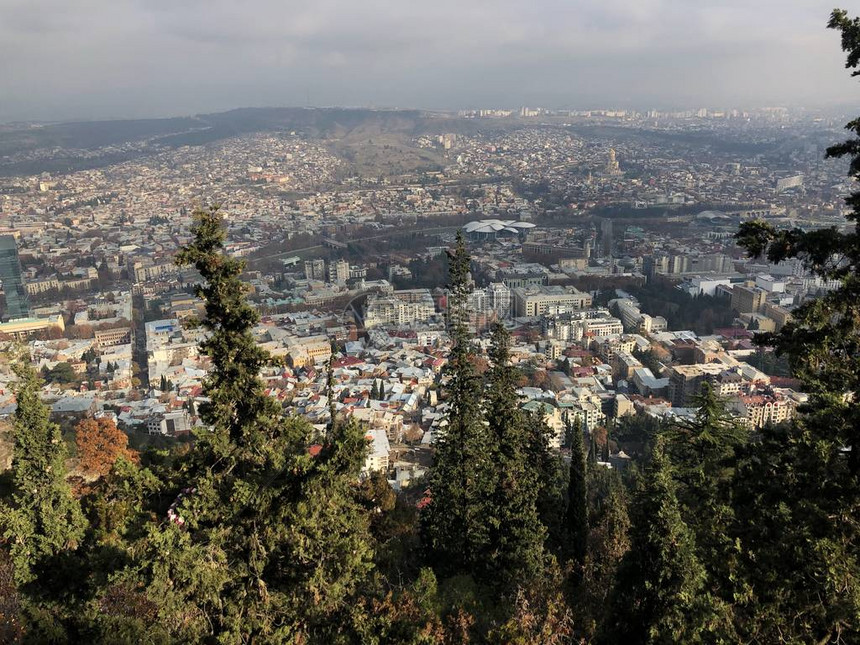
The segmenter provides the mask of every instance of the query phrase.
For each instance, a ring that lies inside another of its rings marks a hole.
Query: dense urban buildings
[[[840,288],[841,281],[815,273],[794,258],[774,263],[749,257],[733,238],[738,227],[759,217],[779,230],[800,226],[815,231],[843,221],[844,167],[821,156],[839,121],[799,111],[577,112],[525,109],[513,115],[498,109],[432,117],[356,111],[350,119],[382,121],[382,145],[363,138],[357,149],[306,124],[234,134],[199,145],[167,145],[157,138],[120,145],[123,162],[110,162],[110,147],[67,152],[74,160],[71,170],[8,174],[0,180],[0,269],[6,305],[1,338],[24,343],[44,382],[41,395],[68,438],[81,421],[109,419],[137,449],[179,449],[198,432],[213,432],[206,415],[210,377],[219,367],[202,343],[222,330],[199,325],[210,313],[194,288],[211,265],[177,266],[177,251],[192,241],[191,213],[195,204],[220,202],[226,231],[225,253],[244,262],[240,290],[261,318],[246,331],[272,358],[259,371],[265,405],[308,423],[315,437],[306,458],[319,459],[335,421],[358,424],[368,448],[352,482],[383,482],[416,509],[428,504],[427,481],[452,422],[449,388],[458,335],[466,333],[474,353],[469,362],[481,382],[497,374],[490,357],[498,322],[509,336],[509,361],[516,369],[505,419],[534,418],[545,424],[548,450],[572,465],[579,434],[591,462],[611,473],[646,455],[653,427],[697,423],[702,393],[717,396],[725,422],[751,436],[794,419],[811,399],[783,356],[755,344],[757,335],[786,328],[803,304]],[[16,411],[15,377],[8,362],[0,365],[0,417],[10,420]],[[456,291],[451,284],[459,230],[470,258]],[[20,152],[14,163],[50,166],[55,153],[43,148]],[[421,119],[417,135],[386,129],[386,119]],[[182,519],[177,501],[166,517],[175,524]],[[686,137],[704,137],[714,145],[685,144]],[[462,306],[462,328],[451,307]]]

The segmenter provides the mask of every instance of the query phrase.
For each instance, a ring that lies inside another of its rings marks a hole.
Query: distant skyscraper
[[[613,249],[613,224],[611,219],[602,219],[600,225],[600,238],[602,257],[607,258],[612,257]]]
[[[21,269],[16,240],[13,236],[0,236],[0,277],[5,295],[6,304],[5,319],[27,318],[30,314],[28,300],[21,273]]]
[[[348,280],[350,276],[350,266],[348,261],[344,260],[338,260],[329,262],[328,273],[329,282],[339,284],[345,284]]]
[[[325,267],[325,261],[322,259],[315,259],[313,260],[306,260],[304,263],[304,268],[306,279],[311,280],[325,280],[326,276]]]

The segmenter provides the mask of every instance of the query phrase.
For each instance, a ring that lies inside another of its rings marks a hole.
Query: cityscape
[[[445,404],[429,397],[446,361],[449,343],[444,314],[446,291],[445,254],[460,227],[468,239],[474,273],[469,310],[478,333],[501,320],[513,335],[512,358],[530,376],[520,393],[530,403],[542,404],[561,444],[565,415],[580,415],[590,432],[629,413],[663,418],[694,414],[690,400],[708,380],[752,428],[790,418],[805,397],[776,358],[751,343],[757,331],[779,331],[791,318],[791,309],[837,286],[809,273],[798,260],[773,264],[749,259],[732,237],[740,222],[762,217],[781,226],[820,229],[844,222],[849,187],[843,163],[823,158],[826,142],[838,136],[838,119],[777,109],[638,113],[606,110],[558,115],[547,110],[523,108],[516,112],[491,110],[425,117],[428,133],[400,139],[407,171],[364,175],[339,151],[338,141],[290,131],[234,137],[204,146],[181,146],[95,169],[5,177],[2,183],[4,319],[0,334],[26,342],[40,371],[71,370],[76,377],[46,387],[54,409],[110,416],[130,435],[182,435],[200,422],[194,415],[209,361],[198,349],[201,331],[184,329],[182,321],[204,311],[192,288],[200,278],[175,264],[175,253],[190,239],[191,207],[205,198],[222,206],[228,233],[227,252],[245,260],[251,300],[263,316],[253,334],[272,354],[286,358],[286,367],[263,375],[273,394],[321,427],[328,421],[325,372],[333,353],[337,412],[364,421],[381,453],[367,459],[404,482],[423,472]],[[687,303],[706,304],[710,318],[686,319],[676,311]],[[445,131],[485,119],[494,122],[467,135]],[[13,409],[12,372],[5,376],[6,415]],[[29,156],[46,162],[68,151],[35,150]],[[678,142],[686,136],[714,137],[708,147]],[[614,444],[609,457],[629,459],[623,445]],[[749,153],[730,141],[760,141]],[[375,383],[382,383],[386,398],[370,397]]]
[[[461,109],[246,107],[178,117],[75,121],[18,120],[0,125],[0,642],[449,643],[851,643],[860,637],[858,402],[857,222],[860,146],[845,134],[860,132],[855,109],[778,104],[576,109],[469,102]],[[840,32],[850,71],[860,60],[860,21],[836,9],[829,27]]]

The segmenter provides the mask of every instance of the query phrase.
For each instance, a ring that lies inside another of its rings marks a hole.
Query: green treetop
[[[760,220],[743,223],[735,239],[754,257],[764,256],[774,263],[793,258],[799,258],[808,270],[826,280],[838,280],[839,286],[821,297],[804,304],[792,311],[793,320],[775,334],[762,334],[759,343],[776,347],[777,354],[787,354],[794,375],[803,380],[817,407],[828,407],[834,417],[828,431],[829,439],[845,446],[857,445],[860,433],[860,326],[860,189],[844,200],[851,209],[846,218],[855,225],[844,234],[837,227],[807,231],[800,229],[777,230],[771,223]],[[828,26],[841,32],[843,50],[847,53],[846,68],[853,70],[852,77],[860,74],[860,18],[850,19],[844,10],[833,10]],[[855,137],[827,149],[828,158],[849,157],[849,176],[860,181],[860,117],[845,126]],[[849,455],[853,476],[860,476],[860,451],[854,449]]]
[[[469,260],[462,234],[458,233],[456,247],[450,258],[450,281],[448,301],[448,323],[453,345],[445,371],[443,384],[448,406],[447,425],[436,436],[434,463],[429,475],[430,502],[422,512],[422,535],[431,563],[437,571],[446,575],[457,573],[476,573],[486,567],[486,552],[489,538],[488,507],[494,479],[490,436],[484,421],[482,402],[482,383],[474,365],[475,354],[467,326],[468,313],[467,309]]]
[[[346,625],[337,615],[351,607],[351,596],[364,582],[371,558],[366,517],[352,494],[367,448],[362,431],[354,424],[337,424],[320,446],[309,446],[314,432],[307,420],[286,415],[276,400],[266,395],[259,370],[273,362],[268,353],[257,345],[251,331],[259,316],[245,298],[246,288],[239,278],[244,264],[223,254],[225,234],[218,207],[195,211],[194,239],[178,256],[180,264],[194,264],[206,282],[196,289],[207,305],[203,326],[210,333],[200,348],[212,358],[212,368],[203,386],[210,402],[201,408],[201,416],[210,429],[201,431],[179,475],[187,484],[168,516],[170,521],[150,528],[146,537],[133,549],[137,564],[129,584],[141,578],[150,599],[158,602],[159,624],[170,629],[174,638],[198,641],[217,638],[219,642],[330,642]]]
[[[696,557],[694,535],[682,519],[670,464],[662,443],[658,441],[644,475],[644,483],[633,500],[630,532],[631,546],[621,565],[611,601],[612,607],[602,641],[608,643],[701,643],[705,624],[703,620],[705,600],[702,596],[706,576],[704,568]]]
[[[587,475],[587,462],[582,429],[577,415],[572,421],[568,419],[566,423],[566,433],[570,440],[570,452],[571,458],[567,497],[567,508],[565,517],[566,551],[576,569],[580,572],[585,563],[589,530],[588,522],[587,489],[586,479]]]
[[[544,565],[543,545],[546,531],[539,519],[537,505],[539,488],[538,463],[530,459],[529,442],[529,417],[519,408],[516,387],[518,372],[509,362],[510,336],[501,323],[493,325],[489,357],[491,361],[485,394],[488,426],[494,447],[497,478],[491,500],[491,518],[490,552],[493,581],[504,589],[513,590],[536,577]]]
[[[74,549],[84,535],[84,520],[78,503],[66,482],[66,450],[58,425],[50,421],[50,411],[40,398],[41,382],[29,361],[29,356],[21,356],[13,367],[18,379],[15,388],[17,405],[13,426],[12,492],[11,505],[0,508],[0,526],[10,545],[15,577],[19,582],[27,582],[34,577],[33,570],[48,559],[66,550]]]
[[[759,335],[756,341],[787,357],[793,374],[801,379],[810,396],[809,404],[800,409],[803,414],[791,423],[762,429],[760,440],[744,449],[734,490],[739,542],[753,592],[745,607],[745,628],[758,643],[774,640],[828,643],[849,642],[860,637],[860,533],[856,519],[860,513],[860,332],[860,189],[846,198],[852,227],[843,233],[837,227],[807,231],[798,228],[777,230],[769,221],[744,222],[735,238],[753,256],[764,256],[773,263],[797,257],[807,270],[836,286],[821,297],[807,302],[792,311],[793,320],[776,333]],[[827,27],[838,30],[852,76],[860,76],[860,19],[848,17],[845,11],[834,10]],[[860,118],[846,125],[853,138],[827,149],[827,157],[849,159],[849,176],[860,180]]]

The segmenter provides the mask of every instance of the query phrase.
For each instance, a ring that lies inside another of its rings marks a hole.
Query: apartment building
[[[765,301],[767,294],[766,290],[756,287],[748,287],[741,285],[734,285],[732,292],[731,309],[741,314],[746,313],[758,313],[761,309]]]
[[[581,292],[573,287],[548,286],[540,287],[519,287],[513,289],[515,314],[519,316],[538,316],[576,311],[589,308],[593,302],[590,294]]]

